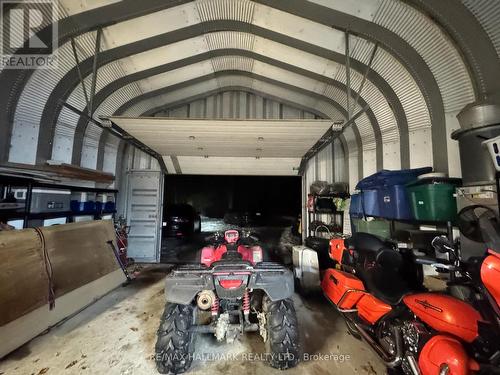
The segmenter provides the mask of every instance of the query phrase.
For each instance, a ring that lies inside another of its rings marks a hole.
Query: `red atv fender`
[[[201,254],[201,263],[208,267],[210,267],[213,263],[222,259],[223,254],[227,252],[227,248],[226,245],[220,245],[216,248],[213,246],[208,246],[203,248]],[[247,261],[254,265],[262,261],[263,259],[263,249],[259,246],[254,246],[248,247],[243,245],[239,245],[237,250],[242,256],[242,261]]]

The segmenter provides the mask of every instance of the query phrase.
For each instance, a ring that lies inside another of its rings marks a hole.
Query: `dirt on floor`
[[[0,375],[85,374],[155,374],[154,351],[156,332],[164,306],[164,278],[177,263],[198,262],[200,249],[203,245],[206,232],[189,239],[165,239],[162,259],[170,264],[143,267],[136,280],[127,286],[117,288],[89,307],[43,335],[36,338],[0,361]],[[343,319],[321,294],[306,298],[295,294],[294,301],[299,320],[304,355],[298,367],[286,371],[287,375],[304,374],[369,374],[385,374],[384,366],[366,345],[348,334]],[[285,374],[268,366],[265,361],[265,347],[258,333],[249,333],[233,344],[219,343],[211,334],[199,335],[196,342],[195,355],[190,374]],[[272,259],[288,263],[292,245],[297,241],[286,227],[261,227],[255,229],[265,244],[264,248]],[[210,222],[212,230],[227,229],[221,220]]]
[[[157,329],[164,304],[163,279],[172,266],[156,266],[143,270],[137,279],[130,285],[116,289],[83,311],[47,333],[38,337],[9,355],[0,362],[0,375],[81,374],[156,374],[153,358]],[[320,296],[304,299],[295,294],[294,299],[299,319],[303,345],[304,358],[297,368],[287,370],[285,374],[385,374],[383,366],[367,346],[346,333],[345,324],[336,311]],[[264,357],[264,345],[258,333],[253,333],[232,344],[218,343],[212,335],[200,335],[196,342],[196,353],[190,374],[221,374],[225,373],[254,374],[284,374],[267,366]]]

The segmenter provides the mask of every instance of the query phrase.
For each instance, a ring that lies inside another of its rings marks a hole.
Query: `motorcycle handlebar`
[[[449,252],[453,253],[454,249],[453,244],[451,244],[447,237],[443,236],[438,236],[433,239],[431,243],[433,247],[437,252],[442,253],[449,253]]]

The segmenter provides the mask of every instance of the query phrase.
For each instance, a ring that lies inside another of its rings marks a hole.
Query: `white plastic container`
[[[494,138],[483,141],[482,144],[483,146],[487,147],[491,157],[491,159],[495,168],[497,172],[500,172],[500,136]]]
[[[294,274],[299,284],[302,291],[307,293],[316,291],[320,289],[320,275],[318,257],[317,252],[305,246],[292,246],[292,256],[294,268]]]

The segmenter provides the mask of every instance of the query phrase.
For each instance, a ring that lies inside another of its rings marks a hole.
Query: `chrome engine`
[[[431,333],[425,326],[425,325],[417,321],[404,321],[401,328],[402,329],[403,339],[405,351],[401,367],[405,375],[416,375],[420,374],[417,363],[419,350],[421,347],[422,340],[426,339]]]

